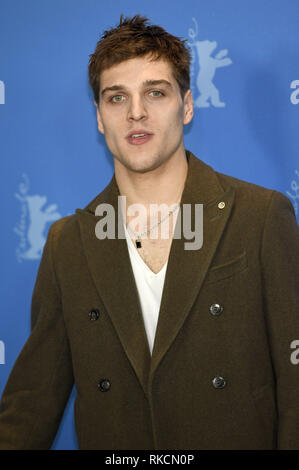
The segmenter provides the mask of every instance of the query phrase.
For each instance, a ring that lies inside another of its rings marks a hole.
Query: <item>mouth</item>
[[[153,136],[154,135],[146,132],[138,131],[135,132],[131,132],[127,137],[127,141],[132,145],[140,145],[145,143],[149,141]]]

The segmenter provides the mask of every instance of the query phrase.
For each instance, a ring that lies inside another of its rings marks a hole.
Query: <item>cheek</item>
[[[182,130],[183,124],[183,118],[181,109],[176,109],[170,113],[164,114],[162,117],[162,122],[164,123],[165,131],[168,133],[174,133]]]
[[[119,120],[114,119],[114,116],[111,116],[110,114],[109,118],[103,119],[103,126],[105,134],[107,138],[115,138],[120,135],[120,125]]]
[[[109,132],[109,133],[113,132],[113,130],[118,128],[123,119],[121,110],[112,109],[112,110],[108,107],[107,106],[103,106],[101,115],[102,119],[102,124],[105,130],[105,132]]]

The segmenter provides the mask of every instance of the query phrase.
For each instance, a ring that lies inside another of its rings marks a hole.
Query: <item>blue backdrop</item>
[[[12,367],[30,332],[30,303],[42,249],[50,226],[53,221],[83,207],[107,185],[113,173],[113,159],[106,147],[104,138],[98,131],[92,93],[89,88],[87,68],[89,57],[104,30],[117,25],[121,13],[131,16],[140,13],[179,37],[188,39],[193,52],[191,88],[196,106],[192,123],[185,127],[185,147],[216,170],[284,193],[292,201],[299,221],[299,68],[298,0],[190,0],[182,2],[177,0],[126,1],[90,0],[0,0],[0,101],[1,205],[2,221],[0,239],[1,261],[0,372],[0,394],[2,392]],[[73,418],[74,389],[54,443],[53,449],[77,449]]]

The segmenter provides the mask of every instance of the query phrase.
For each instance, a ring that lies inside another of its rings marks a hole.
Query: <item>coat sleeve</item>
[[[54,232],[60,221],[56,221],[51,225],[43,252],[36,279],[31,302],[31,319],[32,331],[13,367],[4,390],[0,406],[0,449],[12,450],[17,449],[49,449],[55,437],[62,415],[73,385],[73,375],[71,358],[61,305],[61,296],[54,269],[52,248]]]
[[[294,360],[295,355],[294,347],[299,347],[299,229],[292,204],[288,198],[278,191],[273,191],[265,221],[262,242],[261,255],[265,314],[272,360],[276,381],[276,394],[278,417],[278,426],[277,445],[278,449],[299,449],[299,361]]]

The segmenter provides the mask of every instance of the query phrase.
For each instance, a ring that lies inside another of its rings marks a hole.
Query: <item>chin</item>
[[[145,173],[154,170],[157,166],[158,165],[142,163],[140,162],[139,164],[135,164],[127,165],[127,168],[131,171],[139,173]]]
[[[141,155],[136,155],[133,159],[132,157],[129,159],[125,158],[121,160],[122,164],[128,169],[132,171],[141,172],[145,172],[150,171],[158,167],[162,163],[157,156],[155,159],[153,156]]]

